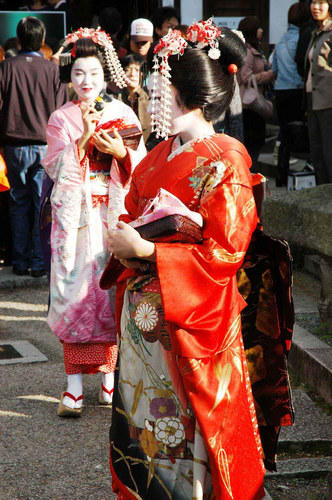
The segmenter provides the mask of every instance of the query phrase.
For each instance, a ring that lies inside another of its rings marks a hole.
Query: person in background
[[[50,6],[48,5],[46,0],[33,0],[30,2],[25,6],[20,8],[19,10],[28,11],[48,11],[50,10]]]
[[[311,13],[317,27],[312,34],[311,40],[307,51],[305,71],[305,86],[307,101],[308,123],[311,157],[314,166],[316,179],[316,184],[332,183],[332,67],[332,61],[330,48],[332,44],[332,0],[313,0],[310,5]]]
[[[4,149],[4,156],[7,166],[10,185],[10,198],[9,203],[13,242],[13,253],[12,258],[13,272],[18,275],[28,275],[30,267],[32,277],[38,277],[45,274],[43,257],[41,251],[39,233],[39,220],[41,189],[44,171],[41,163],[46,153],[46,125],[51,113],[67,101],[66,88],[60,84],[58,67],[42,57],[40,51],[45,39],[46,29],[44,24],[37,18],[29,16],[22,19],[17,26],[17,35],[20,51],[18,55],[5,60],[0,65],[0,144]],[[30,213],[33,209],[33,226],[30,230]]]
[[[4,266],[11,266],[11,256],[12,250],[10,225],[9,216],[9,193],[7,189],[2,189],[0,184],[0,258]],[[0,45],[0,64],[7,56],[5,49]],[[3,166],[1,161],[2,159],[1,150],[0,152],[0,171]]]
[[[135,20],[131,23],[130,34],[130,52],[142,56],[146,61],[147,59],[148,52],[153,41],[153,24],[148,19],[140,18]]]
[[[154,28],[156,39],[160,38],[164,36],[168,33],[169,29],[177,29],[180,22],[180,17],[177,11],[172,7],[161,7],[156,9],[152,17],[152,21]]]
[[[5,43],[4,44],[4,50],[6,51],[10,49],[16,49],[14,50],[18,51],[18,44],[17,37],[12,37],[8,39],[7,39]]]
[[[137,54],[129,54],[122,59],[122,66],[127,77],[128,77],[127,86],[119,91],[116,96],[120,100],[132,108],[141,123],[144,141],[146,142],[151,132],[151,117],[147,110],[149,103],[149,97],[147,92],[142,86],[142,71],[145,61],[143,57]]]
[[[41,52],[42,52],[44,58],[50,60],[51,60],[53,56],[53,52],[50,46],[44,43],[41,48]]]
[[[75,30],[81,27],[88,27],[91,25],[92,19],[90,0],[47,0],[48,5],[51,7],[51,10],[58,11],[64,11],[66,14],[66,22],[67,32]]]
[[[107,7],[100,12],[98,17],[99,25],[103,31],[105,31],[111,38],[115,49],[119,58],[121,59],[127,54],[127,50],[121,46],[118,37],[118,35],[122,28],[122,18],[121,14],[117,8],[113,7]]]
[[[122,41],[123,37],[127,34],[129,26],[129,18],[130,12],[131,0],[94,0],[91,2],[92,20],[92,27],[96,27],[101,24],[99,18],[101,11],[107,8],[116,8],[120,12],[122,20],[122,26],[120,31],[118,35],[118,39]],[[113,33],[109,33],[110,35]]]
[[[272,71],[269,67],[268,63],[261,46],[261,42],[263,33],[259,19],[254,16],[248,16],[240,21],[238,29],[242,32],[246,41],[247,51],[247,58],[245,63],[238,73],[238,80],[241,90],[245,87],[253,74],[256,78],[257,83],[260,92],[264,92],[264,87],[275,79]],[[257,163],[260,151],[265,142],[265,134],[266,124],[264,119],[255,112],[249,109],[243,109],[244,143],[253,161],[252,172],[257,172]]]
[[[10,59],[8,58],[15,57],[17,54],[18,56],[18,50],[14,49],[9,49],[5,51],[5,59]]]
[[[295,56],[295,60],[297,67],[297,71],[300,76],[304,79],[305,73],[305,65],[306,55],[311,38],[312,33],[316,27],[316,24],[312,16],[308,21],[304,23],[299,32],[299,38]]]
[[[286,186],[288,174],[290,154],[290,146],[287,135],[287,124],[294,121],[303,121],[304,117],[304,112],[302,103],[303,99],[303,80],[297,71],[297,67],[295,61],[295,55],[299,38],[299,31],[302,25],[307,22],[310,16],[310,7],[305,3],[296,2],[290,7],[288,13],[288,30],[281,38],[275,48],[272,66],[272,70],[276,78],[275,89],[276,107],[280,129],[280,143],[278,153],[278,159],[276,181],[277,187]]]

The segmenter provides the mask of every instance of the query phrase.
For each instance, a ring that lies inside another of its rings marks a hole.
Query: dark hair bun
[[[217,121],[220,117],[227,109],[232,99],[235,87],[235,78],[233,73],[229,72],[228,67],[230,64],[234,64],[241,68],[246,60],[247,50],[245,45],[237,34],[228,28],[222,28],[221,35],[218,39],[220,54],[219,59],[212,59],[208,54],[211,46],[208,46],[203,49],[198,49],[195,44],[188,42],[188,46],[185,50],[183,56],[169,56],[169,62],[171,69],[171,81],[178,91],[182,103],[188,109],[201,109],[204,117],[207,121]]]
[[[76,44],[71,44],[66,47],[67,50],[60,55],[60,65],[59,69],[61,82],[65,83],[69,83],[71,80],[71,70],[74,63],[76,59],[90,57],[96,57],[100,62],[104,70],[104,77],[105,81],[111,81],[111,76],[107,68],[105,57],[105,53],[104,48],[94,43],[91,38],[82,38],[77,40]],[[75,46],[74,57],[72,54],[72,50]]]
[[[226,68],[231,64],[236,64],[240,69],[245,62],[247,54],[247,49],[245,44],[238,35],[229,28],[225,27],[221,29],[221,35],[218,39],[219,45],[219,49],[221,53],[219,60],[222,65]]]

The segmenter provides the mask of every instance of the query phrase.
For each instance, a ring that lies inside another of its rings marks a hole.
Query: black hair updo
[[[218,39],[219,49],[221,53],[219,59],[212,59],[208,56],[209,46],[199,50],[190,41],[182,56],[175,55],[169,57],[169,64],[171,68],[171,82],[177,90],[182,104],[189,110],[200,108],[206,121],[216,121],[227,109],[232,99],[235,87],[235,76],[228,69],[229,64],[235,64],[238,68],[242,67],[246,59],[247,52],[247,48],[238,35],[228,28],[221,28],[221,35]]]
[[[60,56],[60,65],[59,67],[60,79],[62,83],[69,83],[71,80],[71,70],[74,63],[78,58],[96,57],[100,62],[104,71],[104,81],[111,81],[111,76],[106,63],[105,52],[104,48],[97,44],[93,42],[91,38],[80,38],[75,44],[71,44],[66,47],[66,52],[63,52]],[[74,56],[70,53],[75,46]]]

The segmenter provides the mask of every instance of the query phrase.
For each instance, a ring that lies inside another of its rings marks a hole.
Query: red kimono
[[[241,311],[246,305],[238,291],[236,273],[241,265],[257,222],[257,215],[252,190],[249,155],[242,144],[228,136],[216,134],[208,138],[192,141],[176,148],[178,139],[171,138],[155,147],[136,169],[126,203],[128,215],[121,218],[126,221],[136,219],[161,187],[175,195],[192,210],[200,212],[204,220],[202,244],[156,243],[156,263],[148,274],[126,270],[118,281],[118,312],[120,340],[116,386],[113,402],[113,417],[111,431],[111,465],[114,491],[119,492],[119,498],[166,499],[212,499],[257,500],[264,497],[263,479],[264,471],[260,441],[241,335]]]

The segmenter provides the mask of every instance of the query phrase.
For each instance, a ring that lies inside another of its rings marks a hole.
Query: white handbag
[[[249,109],[255,112],[260,116],[265,119],[270,119],[273,115],[273,103],[269,100],[265,98],[263,94],[259,91],[255,75],[251,75],[247,85],[242,87],[242,91],[241,93],[243,108],[245,109]]]

